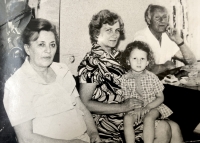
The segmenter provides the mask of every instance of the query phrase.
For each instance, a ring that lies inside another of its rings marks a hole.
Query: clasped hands
[[[146,106],[146,107],[137,108],[133,111],[130,111],[126,114],[133,116],[137,117],[136,118],[136,122],[138,123],[143,122],[141,121],[145,118],[144,117],[151,109]]]
[[[129,98],[131,99],[128,99],[124,101],[124,105],[127,110],[126,112],[128,112],[127,114],[136,116],[136,118],[137,122],[143,121],[142,120],[146,113],[147,114],[150,110],[151,109],[147,107],[149,106],[142,107],[144,106],[144,102],[142,100],[134,98]]]

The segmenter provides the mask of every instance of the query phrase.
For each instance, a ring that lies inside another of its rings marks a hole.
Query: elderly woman
[[[124,31],[124,25],[121,18],[115,13],[111,12],[108,10],[103,10],[98,13],[94,15],[89,25],[89,30],[91,41],[93,46],[90,52],[88,52],[78,68],[79,75],[80,81],[80,95],[83,102],[86,106],[92,113],[94,119],[101,138],[107,142],[123,142],[122,136],[123,128],[123,113],[130,111],[142,105],[142,101],[135,99],[129,99],[122,102],[122,93],[120,89],[120,78],[125,72],[119,61],[121,53],[115,48],[119,40],[120,36],[122,36]],[[171,133],[169,124],[165,120],[160,121],[155,131],[155,136],[154,143],[169,143],[171,139],[171,141],[175,143],[180,143],[182,138],[178,128],[175,130],[177,126],[174,122]],[[136,139],[137,141],[141,136],[142,128],[141,124],[135,127]],[[172,135],[172,131],[174,134]]]
[[[147,43],[151,48],[154,54],[155,58],[155,61],[156,65],[150,70],[156,74],[163,72],[167,70],[175,68],[174,64],[171,60],[172,58],[180,61],[186,64],[192,64],[196,62],[196,59],[194,55],[190,50],[181,37],[176,29],[172,28],[169,27],[169,16],[165,7],[157,5],[149,5],[145,12],[145,20],[147,24],[146,28],[142,30],[137,32],[134,37],[134,41],[142,41]]]
[[[4,98],[4,105],[10,121],[17,135],[19,143],[72,143],[101,142],[92,117],[89,111],[85,107],[81,101],[78,93],[75,87],[75,82],[68,68],[63,64],[52,62],[58,46],[58,38],[56,32],[55,26],[48,21],[43,19],[35,19],[30,21],[23,33],[22,38],[25,50],[28,56],[23,64],[7,81],[5,85]]]

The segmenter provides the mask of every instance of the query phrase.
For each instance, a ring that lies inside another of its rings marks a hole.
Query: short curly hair
[[[99,35],[100,31],[101,28],[103,24],[106,24],[113,25],[117,22],[119,22],[120,28],[120,35],[121,37],[124,33],[124,24],[120,16],[115,13],[111,12],[108,10],[102,10],[95,15],[93,15],[92,19],[89,24],[89,32],[91,43],[93,44],[97,43],[97,36]]]
[[[152,69],[151,68],[155,63],[155,62],[154,58],[153,53],[149,47],[148,44],[144,43],[146,42],[139,41],[135,41],[130,43],[129,43],[126,47],[124,51],[122,52],[121,61],[122,66],[124,67],[126,71],[130,70],[131,68],[129,64],[128,66],[128,62],[127,62],[129,58],[131,53],[134,49],[138,49],[143,51],[147,53],[147,59],[149,62],[148,66],[147,67],[148,69]]]
[[[151,17],[152,13],[156,10],[154,9],[163,9],[168,10],[164,7],[159,5],[156,5],[150,4],[147,8],[144,15],[145,21],[149,27],[149,25],[150,25],[148,21],[149,19],[150,21]]]

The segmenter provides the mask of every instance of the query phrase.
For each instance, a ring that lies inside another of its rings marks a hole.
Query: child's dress
[[[136,98],[141,100],[144,101],[144,107],[149,103],[155,100],[156,98],[156,94],[163,91],[164,87],[163,85],[156,75],[146,70],[142,73],[138,75],[140,76],[133,76],[136,78],[129,78],[131,79],[126,78],[123,74],[121,81],[121,85],[123,92],[124,99],[132,98]],[[157,107],[157,108],[161,115],[161,119],[167,118],[169,116],[173,113],[170,108],[169,108],[165,105],[162,102],[162,104]]]

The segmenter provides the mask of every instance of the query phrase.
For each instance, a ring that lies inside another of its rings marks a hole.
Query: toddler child
[[[138,124],[143,121],[143,137],[144,143],[153,143],[154,139],[155,120],[159,118],[162,119],[166,118],[172,114],[172,112],[167,106],[162,103],[164,100],[163,92],[164,87],[161,82],[156,75],[146,69],[147,66],[151,66],[154,60],[150,49],[146,43],[139,41],[135,41],[129,44],[128,44],[123,54],[124,62],[122,61],[123,66],[127,69],[127,73],[122,76],[121,86],[124,93],[124,99],[131,98],[136,98],[142,100],[144,103],[143,107],[135,109],[134,111],[127,112],[124,117],[124,131],[126,143],[135,143],[135,135],[133,127],[134,124]]]

